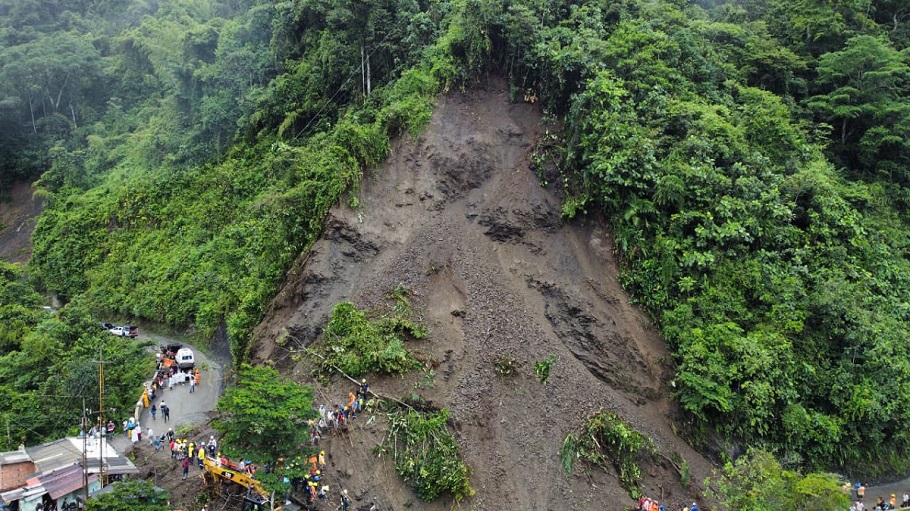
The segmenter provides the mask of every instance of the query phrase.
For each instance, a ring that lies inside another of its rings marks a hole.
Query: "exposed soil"
[[[461,503],[462,509],[566,510],[619,509],[633,504],[614,473],[577,465],[574,477],[562,471],[558,454],[565,435],[578,429],[585,417],[601,408],[616,412],[654,440],[664,455],[684,458],[693,482],[704,481],[711,464],[675,435],[679,414],[667,388],[673,374],[666,347],[643,313],[632,305],[618,282],[611,233],[600,221],[566,224],[560,218],[560,202],[553,190],[543,188],[528,167],[532,148],[544,132],[536,106],[510,103],[505,83],[495,80],[476,90],[439,97],[429,128],[418,139],[395,142],[388,162],[360,184],[358,209],[339,204],[328,216],[324,235],[296,265],[256,332],[255,361],[270,360],[303,383],[314,383],[308,358],[291,356],[292,352],[317,341],[334,304],[347,299],[364,308],[388,307],[388,294],[400,284],[410,290],[414,308],[431,329],[428,340],[408,344],[435,368],[432,376],[417,372],[405,378],[371,378],[372,390],[399,398],[413,392],[451,411],[452,423],[467,463],[472,467],[476,496]],[[361,416],[354,422],[350,437],[330,437],[324,442],[329,458],[328,476],[335,486],[348,488],[355,498],[355,509],[367,509],[375,498],[381,509],[451,509],[452,502],[421,503],[395,473],[392,460],[371,453],[384,436],[382,416],[373,421]],[[698,497],[697,487],[684,488],[671,464],[660,461],[644,468],[646,493],[675,508]],[[316,392],[326,405],[341,402],[353,385],[337,377]],[[537,381],[532,366],[554,354],[557,359],[546,386]],[[517,364],[515,375],[501,376],[494,363],[512,358]],[[286,328],[295,342],[281,347],[275,341]]]
[[[31,234],[35,225],[35,221],[43,208],[43,200],[34,196],[35,190],[29,182],[19,182],[12,185],[7,201],[0,201],[0,258],[7,261],[24,263],[28,261],[32,253]]]

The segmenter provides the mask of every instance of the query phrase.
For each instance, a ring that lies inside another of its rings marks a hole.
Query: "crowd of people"
[[[310,423],[310,445],[318,445],[321,438],[326,432],[346,432],[348,422],[356,417],[363,409],[364,404],[369,394],[369,385],[364,378],[356,390],[349,393],[347,402],[335,405],[331,408],[323,403],[318,409],[319,417]]]
[[[310,445],[318,446],[322,437],[328,433],[346,433],[349,421],[354,420],[362,410],[370,392],[370,386],[364,378],[358,385],[355,391],[349,392],[347,402],[334,405],[321,404],[318,408],[318,417],[310,422]],[[303,493],[307,510],[317,510],[319,502],[328,502],[330,487],[326,483],[322,472],[325,467],[325,451],[324,449],[304,462],[298,458],[293,461],[291,465],[305,463],[308,472],[302,477],[290,480],[293,490]],[[346,490],[341,490],[339,497],[339,510],[347,511],[351,503]]]
[[[895,495],[893,492],[887,500],[881,496],[878,496],[874,505],[869,505],[865,504],[865,498],[866,488],[864,484],[859,482],[854,484],[855,500],[854,504],[850,507],[850,511],[886,511],[895,510],[901,508],[910,508],[910,492],[904,492],[899,507],[896,493]],[[845,487],[845,492],[849,485],[848,483]]]
[[[656,499],[643,496],[639,498],[637,511],[672,511],[668,509]],[[681,511],[699,511],[698,504],[694,502],[690,505],[682,506]]]
[[[156,374],[150,386],[152,394],[164,388],[173,389],[175,386],[187,384],[190,388],[190,393],[194,392],[196,386],[200,384],[201,375],[197,366],[190,370],[180,370],[175,360],[176,352],[165,347],[163,347],[160,353],[156,353]]]
[[[212,436],[206,441],[178,437],[170,427],[166,433],[157,436],[150,426],[145,435],[157,453],[165,446],[169,447],[170,455],[180,468],[183,480],[188,477],[193,466],[203,471],[205,456],[215,460],[217,464],[247,474],[255,480],[260,467],[248,460],[230,460],[219,451],[216,439]],[[321,502],[335,510],[349,511],[351,502],[346,490],[337,491],[337,499],[331,498],[330,488],[323,473],[326,461],[326,452],[322,450],[304,461],[296,457],[291,465],[299,464],[305,475],[289,480],[293,491],[302,496],[307,510],[319,510]],[[349,392],[347,402],[334,405],[319,405],[319,417],[311,422],[309,445],[318,446],[322,437],[329,433],[345,433],[349,421],[354,420],[362,410],[369,392],[369,385],[364,378],[354,391]],[[160,414],[166,423],[169,419],[170,409],[163,399],[157,404],[153,401],[164,389],[185,383],[190,385],[190,393],[199,381],[199,373],[196,369],[186,378],[181,378],[174,364],[167,363],[174,354],[163,351],[156,356],[158,362],[155,378],[143,394],[140,405],[148,408],[153,421]],[[125,424],[125,428],[135,437],[134,442],[142,439],[142,427],[138,422]],[[273,468],[266,466],[261,468],[267,473]]]

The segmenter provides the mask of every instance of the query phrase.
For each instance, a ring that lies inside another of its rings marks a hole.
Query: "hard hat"
[[[349,494],[347,493],[349,492],[345,489],[341,491],[343,492],[342,493],[345,495]]]
[[[320,454],[323,454],[324,456],[325,452],[323,449],[321,452],[320,450]]]
[[[362,383],[366,383],[366,379],[362,379]]]
[[[318,469],[316,472],[316,475],[320,475],[321,473],[320,469],[319,471]]]

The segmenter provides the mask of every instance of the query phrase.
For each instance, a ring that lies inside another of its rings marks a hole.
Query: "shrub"
[[[637,431],[616,414],[600,411],[587,418],[580,432],[576,435],[571,434],[566,437],[560,452],[561,464],[568,474],[572,473],[575,459],[580,458],[588,461],[596,466],[606,469],[609,464],[617,471],[621,485],[634,498],[638,498],[641,494],[640,482],[641,470],[639,463],[643,456],[657,452],[651,439]]]
[[[356,377],[368,372],[387,374],[400,374],[419,367],[419,363],[405,346],[402,335],[405,331],[415,338],[423,338],[426,334],[425,328],[410,320],[399,316],[371,320],[366,313],[349,302],[343,302],[336,305],[324,333],[324,343],[316,349],[323,356],[322,365],[327,370],[334,366],[351,376]]]
[[[428,413],[422,413],[411,409],[405,412],[400,410],[389,415],[390,430],[386,445],[392,449],[397,472],[406,482],[410,483],[419,497],[428,503],[444,493],[449,493],[456,499],[472,496],[474,492],[469,480],[470,470],[460,457],[457,443],[454,437],[447,429],[448,413],[446,409]]]

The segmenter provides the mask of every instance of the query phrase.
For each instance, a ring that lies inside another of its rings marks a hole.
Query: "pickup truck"
[[[138,335],[138,327],[129,325],[125,325],[123,326],[117,326],[110,329],[108,331],[110,334],[119,336],[124,337],[136,338]]]

